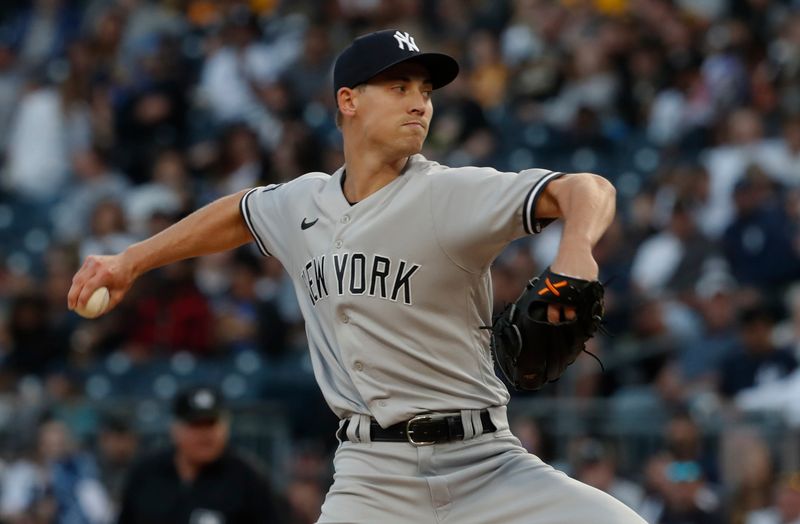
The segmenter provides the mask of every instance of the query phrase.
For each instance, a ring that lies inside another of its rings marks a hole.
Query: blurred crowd
[[[614,336],[597,338],[590,349],[606,369],[584,354],[560,382],[533,396],[553,401],[603,401],[621,433],[632,430],[646,416],[663,447],[634,464],[623,461],[610,433],[590,428],[550,455],[533,443],[557,440],[544,423],[520,418],[518,431],[530,436],[530,448],[588,482],[618,494],[654,523],[788,524],[800,522],[800,460],[760,426],[745,423],[749,413],[775,412],[788,429],[800,424],[800,205],[800,1],[788,0],[8,0],[0,10],[0,419],[38,437],[7,445],[0,494],[0,522],[46,522],[51,509],[33,504],[35,489],[15,493],[19,475],[40,479],[43,466],[53,479],[97,478],[82,500],[82,522],[100,522],[117,484],[97,466],[114,460],[103,439],[122,426],[68,406],[142,397],[168,400],[181,384],[200,379],[214,381],[233,402],[274,400],[285,406],[297,443],[283,493],[298,508],[316,507],[327,486],[326,446],[331,445],[333,422],[316,390],[305,350],[303,326],[290,281],[277,260],[260,257],[252,247],[169,266],[143,277],[116,311],[95,321],[82,320],[64,307],[72,275],[86,255],[116,253],[219,197],[255,185],[286,181],[309,171],[333,172],[343,161],[331,87],[331,65],[338,51],[356,35],[393,26],[411,33],[422,50],[440,49],[459,59],[460,78],[434,95],[435,114],[424,155],[449,165],[485,165],[512,172],[535,166],[568,172],[596,172],[614,181],[618,192],[618,217],[594,253],[608,285],[606,327]],[[535,238],[514,242],[492,268],[497,309],[516,298],[527,279],[545,268],[558,248],[559,229],[556,223]],[[158,421],[141,413],[122,425],[135,443],[136,427]],[[710,446],[702,436],[722,428],[733,428]],[[298,522],[314,522],[313,510],[298,518]],[[135,452],[115,448],[127,461]]]

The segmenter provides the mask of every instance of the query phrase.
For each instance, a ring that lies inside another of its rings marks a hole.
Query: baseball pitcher
[[[258,187],[223,198],[199,210],[164,231],[114,256],[89,256],[73,280],[67,303],[73,309],[85,303],[96,288],[109,287],[109,309],[120,302],[139,274],[181,259],[227,250],[254,241],[263,255],[277,257],[291,276],[304,317],[315,376],[329,406],[340,419],[334,481],[322,508],[321,523],[594,524],[629,524],[645,522],[614,498],[572,479],[525,451],[510,431],[506,413],[509,392],[493,371],[494,358],[513,385],[533,390],[558,377],[582,349],[602,318],[602,286],[596,282],[599,268],[590,253],[615,213],[615,190],[605,179],[591,174],[564,174],[543,169],[503,172],[487,167],[450,168],[420,155],[433,115],[432,92],[455,79],[459,65],[448,55],[421,51],[412,34],[388,29],[360,37],[340,54],[334,66],[334,93],[338,107],[337,122],[343,132],[345,165],[333,173],[307,173],[287,183]],[[518,301],[492,320],[490,267],[495,257],[514,239],[537,233],[553,219],[561,219],[564,225],[559,251],[549,270],[531,282]]]

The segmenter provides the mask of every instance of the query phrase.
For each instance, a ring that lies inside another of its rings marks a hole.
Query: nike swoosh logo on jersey
[[[316,224],[319,219],[319,218],[316,219],[310,222],[306,222],[306,218],[303,218],[302,222],[301,223],[301,230],[305,230],[311,227],[315,224]]]

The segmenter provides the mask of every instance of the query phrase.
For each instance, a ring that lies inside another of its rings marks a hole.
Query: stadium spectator
[[[188,127],[189,103],[182,56],[175,41],[164,36],[154,37],[153,42],[143,48],[136,58],[135,75],[127,83],[120,85],[115,93],[115,129],[116,145],[115,152],[124,170],[135,183],[146,182],[151,163],[161,150],[172,147],[185,147],[188,141]]]
[[[12,303],[8,320],[7,330],[9,337],[9,345],[3,359],[3,367],[5,372],[14,374],[19,377],[29,374],[42,376],[52,368],[66,353],[66,345],[68,341],[58,338],[56,333],[48,322],[48,305],[46,299],[37,292],[18,295]]]
[[[777,345],[791,348],[795,358],[800,360],[800,285],[794,283],[787,291],[784,297],[785,306],[788,312],[788,318],[776,325],[773,334],[773,339]]]
[[[719,500],[703,479],[701,468],[696,462],[688,462],[674,461],[666,464],[665,504],[663,512],[657,520],[657,524],[682,524],[690,522],[694,524],[721,524],[725,522]]]
[[[96,146],[72,156],[72,181],[66,190],[62,192],[53,211],[53,219],[56,238],[65,243],[78,241],[92,226],[91,216],[97,206],[102,202],[108,200],[122,201],[130,187],[130,181],[126,176],[120,173],[109,163],[108,154]]]
[[[667,466],[671,461],[669,455],[664,453],[659,453],[648,458],[642,468],[644,496],[638,511],[641,516],[649,523],[657,523],[664,510],[665,504],[665,494],[667,493],[669,482],[666,474]]]
[[[24,524],[71,524],[75,523],[98,524],[110,524],[113,518],[111,503],[105,488],[101,483],[95,460],[90,454],[79,451],[69,430],[64,423],[53,419],[46,419],[39,425],[36,454],[32,460],[23,458],[14,463],[3,478],[0,512],[4,522]]]
[[[125,479],[139,452],[139,437],[129,420],[121,413],[106,413],[101,420],[96,442],[97,448],[97,458],[101,481],[108,491],[112,502],[117,511],[122,501],[122,492]]]
[[[751,168],[736,185],[734,192],[734,199],[736,207],[736,216],[725,232],[722,240],[725,254],[730,264],[734,276],[740,283],[769,290],[782,286],[796,278],[800,272],[800,258],[796,244],[797,224],[790,220],[780,194],[775,188],[773,183],[763,172],[756,168]]]
[[[679,411],[671,416],[664,429],[665,450],[671,460],[686,463],[690,462],[698,464],[701,469],[700,475],[709,482],[717,482],[719,476],[717,462],[717,458],[712,450],[708,449],[704,446],[702,433],[701,429],[689,413],[685,411]]]
[[[682,381],[692,393],[717,390],[720,378],[719,373],[722,361],[734,350],[737,339],[736,321],[738,320],[738,306],[736,302],[737,284],[724,267],[711,265],[707,267],[702,277],[697,281],[694,306],[701,316],[702,326],[699,335],[680,347],[678,362]]]
[[[183,261],[156,274],[142,282],[142,288],[134,300],[129,303],[130,315],[125,325],[127,332],[125,349],[137,360],[147,360],[157,356],[186,351],[198,355],[207,355],[213,352],[213,314],[209,300],[200,292],[195,283],[193,273],[194,261]]]
[[[297,98],[306,101],[315,101],[327,98],[328,91],[322,87],[327,85],[334,58],[330,41],[330,35],[324,24],[316,24],[309,27],[304,35],[303,52],[296,63],[283,74],[283,79]]]
[[[283,320],[274,301],[262,299],[258,294],[257,283],[260,267],[255,255],[245,249],[237,252],[232,264],[233,272],[229,292],[214,305],[216,321],[215,331],[218,344],[227,351],[234,353],[247,350],[261,352],[272,357],[279,357],[286,348],[287,323]]]
[[[30,78],[12,121],[7,151],[5,186],[23,198],[27,198],[37,202],[51,202],[68,181],[68,177],[71,155],[88,146],[87,128],[88,115],[83,108],[65,108],[60,94],[43,72],[39,72],[36,77]]]
[[[768,306],[756,305],[743,311],[740,318],[739,339],[737,346],[721,363],[720,374],[720,392],[727,397],[732,397],[744,389],[767,385],[789,375],[797,366],[797,361],[789,349],[775,347],[771,337],[773,327],[775,323],[774,314]]]
[[[260,91],[266,85],[277,80],[280,76],[300,55],[302,48],[298,36],[290,34],[270,47],[259,39],[261,30],[256,18],[242,6],[232,10],[227,19],[219,39],[215,39],[213,49],[204,65],[201,75],[200,88],[215,119],[220,123],[244,121],[257,131],[262,145],[272,150],[277,146],[281,135],[281,123],[259,101]]]
[[[776,181],[787,187],[798,187],[800,183],[800,116],[788,116],[783,119],[781,136],[768,141],[769,152],[765,154],[762,163],[766,166],[765,171],[771,174]]]
[[[257,470],[251,459],[245,458],[229,446],[230,419],[219,393],[211,387],[199,386],[183,390],[175,397],[173,407],[174,420],[171,427],[172,446],[142,459],[131,471],[124,490],[118,524],[125,524],[250,524],[262,524],[283,522],[285,509],[273,495],[272,490],[263,474]]]
[[[153,215],[160,213],[168,215],[180,215],[192,207],[195,198],[193,182],[189,175],[185,159],[179,149],[165,149],[157,154],[153,162],[150,176],[148,181],[133,187],[127,191],[124,200],[124,204],[127,220],[130,225],[130,232],[140,237],[145,236],[148,226],[148,222]]]
[[[90,254],[109,254],[126,248],[136,241],[136,237],[129,233],[122,204],[116,200],[111,199],[98,202],[91,212],[89,221],[91,235],[81,241],[79,248],[79,255],[82,259]]]
[[[206,203],[231,192],[237,192],[245,188],[254,186],[264,179],[264,162],[255,133],[247,125],[238,124],[227,127],[221,139],[221,154],[218,168],[211,186],[204,189],[209,195],[203,195],[202,201]]]
[[[534,418],[525,416],[519,416],[510,421],[510,427],[513,433],[518,436],[521,444],[528,452],[539,456],[543,460],[550,461],[546,451],[543,433],[541,427]]]
[[[698,279],[705,260],[714,254],[713,245],[696,227],[690,203],[683,201],[677,201],[673,204],[667,227],[662,231],[650,237],[641,244],[634,258],[631,270],[631,278],[640,293],[664,294],[668,290],[676,295],[690,290]]]
[[[72,6],[70,2],[62,0],[38,0],[26,4],[24,9],[20,10],[11,23],[9,29],[14,38],[15,46],[19,51],[20,58],[29,67],[36,67],[51,59],[60,57],[64,52],[68,44],[78,32],[80,20],[80,12]]]
[[[295,524],[311,524],[316,523],[320,516],[320,510],[330,483],[330,464],[321,447],[312,443],[306,444],[300,443],[290,459],[289,472],[290,479],[286,488],[286,497],[290,511],[290,523]]]
[[[779,484],[776,496],[776,506],[780,524],[795,524],[800,521],[800,476],[796,473],[785,474]]]
[[[726,505],[729,524],[747,524],[750,515],[761,511],[770,506],[775,478],[772,454],[766,441],[756,428],[739,427],[727,429],[720,445],[721,473],[724,485],[730,487]]]
[[[625,504],[633,510],[638,511],[644,498],[644,490],[634,482],[621,477],[617,471],[617,463],[613,453],[609,448],[609,445],[597,439],[589,437],[580,439],[573,443],[575,447],[573,461],[573,469],[575,478],[591,486],[608,493]]]
[[[10,36],[0,31],[0,162],[4,162],[9,136],[11,121],[16,109],[16,104],[19,97],[24,77],[16,66],[17,57],[10,41]]]
[[[796,472],[791,472],[782,475],[776,487],[774,497],[774,503],[771,507],[748,514],[745,524],[796,524],[800,523],[800,473]]]
[[[647,522],[658,524],[720,524],[725,523],[721,501],[714,486],[708,481],[705,471],[714,471],[711,461],[702,451],[699,431],[696,425],[686,413],[679,413],[671,419],[665,432],[666,448],[651,456],[644,467],[645,483],[645,496],[638,510]]]

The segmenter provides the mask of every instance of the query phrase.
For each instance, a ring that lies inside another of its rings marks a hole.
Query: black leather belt
[[[374,442],[407,442],[416,446],[421,446],[463,440],[465,434],[460,413],[430,413],[418,415],[407,421],[383,428],[373,419],[370,424],[370,440]],[[482,410],[480,416],[484,433],[489,433],[497,431],[487,410]],[[340,441],[348,440],[347,432],[350,422],[349,418],[336,433]]]

